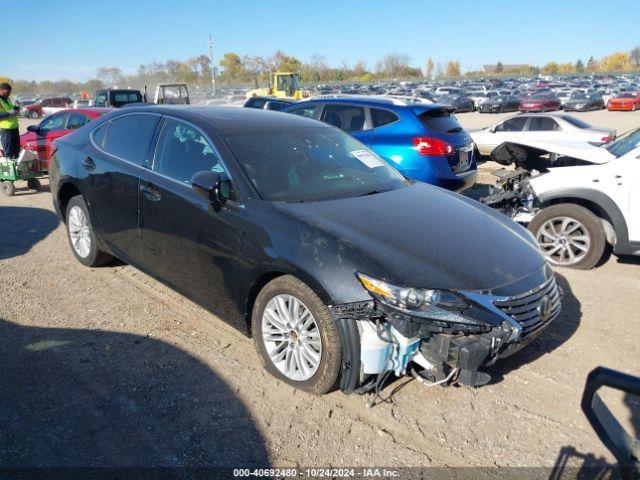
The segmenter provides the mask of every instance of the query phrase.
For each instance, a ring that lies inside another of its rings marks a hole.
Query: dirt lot
[[[614,461],[590,429],[578,406],[586,374],[598,364],[638,374],[637,313],[640,309],[640,261],[613,257],[594,271],[557,270],[565,294],[563,314],[532,346],[498,365],[492,383],[482,388],[426,388],[404,378],[385,388],[384,395],[394,392],[393,401],[367,410],[364,396],[344,396],[338,392],[319,398],[291,389],[263,372],[251,340],[139,271],[122,264],[89,270],[73,259],[64,228],[54,216],[49,192],[34,193],[22,188],[14,198],[0,197],[0,267],[2,286],[0,314],[0,466],[167,466],[252,465],[293,466],[553,466],[560,456],[567,455],[574,466],[586,459],[601,466]],[[597,112],[580,115],[595,124],[616,127],[620,133],[640,124],[640,113]],[[618,410],[637,436],[640,432],[638,405],[629,399],[614,398]],[[470,128],[494,123],[501,116],[473,114],[459,115],[463,124]]]

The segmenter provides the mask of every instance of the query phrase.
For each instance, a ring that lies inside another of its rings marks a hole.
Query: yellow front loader
[[[269,88],[259,88],[250,90],[247,94],[247,98],[258,96],[272,96],[282,98],[300,99],[309,96],[309,93],[301,88],[300,76],[298,73],[286,72],[274,72],[270,78],[270,84]]]

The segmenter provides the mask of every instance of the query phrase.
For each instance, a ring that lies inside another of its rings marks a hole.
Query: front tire
[[[553,265],[571,268],[586,270],[593,268],[602,258],[606,242],[604,230],[600,219],[588,209],[576,204],[557,204],[544,209],[536,215],[527,228],[534,234],[543,254]]]
[[[252,313],[252,332],[257,351],[266,370],[279,379],[299,389],[319,395],[329,392],[336,384],[340,373],[342,358],[342,346],[335,322],[328,308],[311,288],[292,275],[286,275],[277,278],[266,285],[257,296]]]
[[[72,251],[77,260],[85,266],[94,267],[103,265],[111,261],[113,257],[99,248],[97,238],[93,229],[88,209],[82,196],[78,195],[70,199],[66,208],[66,223],[68,236]]]

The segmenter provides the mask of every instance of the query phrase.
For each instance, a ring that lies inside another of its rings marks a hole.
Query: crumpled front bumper
[[[470,299],[471,307],[465,314],[478,321],[477,325],[462,326],[415,318],[373,301],[333,306],[332,312],[341,333],[343,344],[343,365],[341,389],[348,393],[356,390],[367,374],[380,374],[393,369],[398,376],[410,370],[409,362],[423,368],[426,374],[435,381],[444,378],[453,370],[457,371],[456,379],[460,383],[477,387],[491,380],[487,370],[500,359],[514,354],[534,341],[559,316],[562,293],[552,274],[542,284],[521,294],[508,296],[474,292],[458,292]],[[378,371],[368,366],[372,353],[371,346],[371,329],[358,328],[359,322],[372,322],[377,330],[391,336],[394,347],[385,349],[390,358],[377,359],[376,365],[387,365]]]

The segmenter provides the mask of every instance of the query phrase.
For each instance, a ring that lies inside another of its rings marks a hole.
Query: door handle
[[[95,163],[91,157],[87,157],[82,161],[82,165],[88,170],[95,170],[96,166]]]
[[[148,200],[153,201],[155,202],[160,200],[161,199],[161,195],[155,187],[148,185],[140,184],[139,189],[139,190]]]

